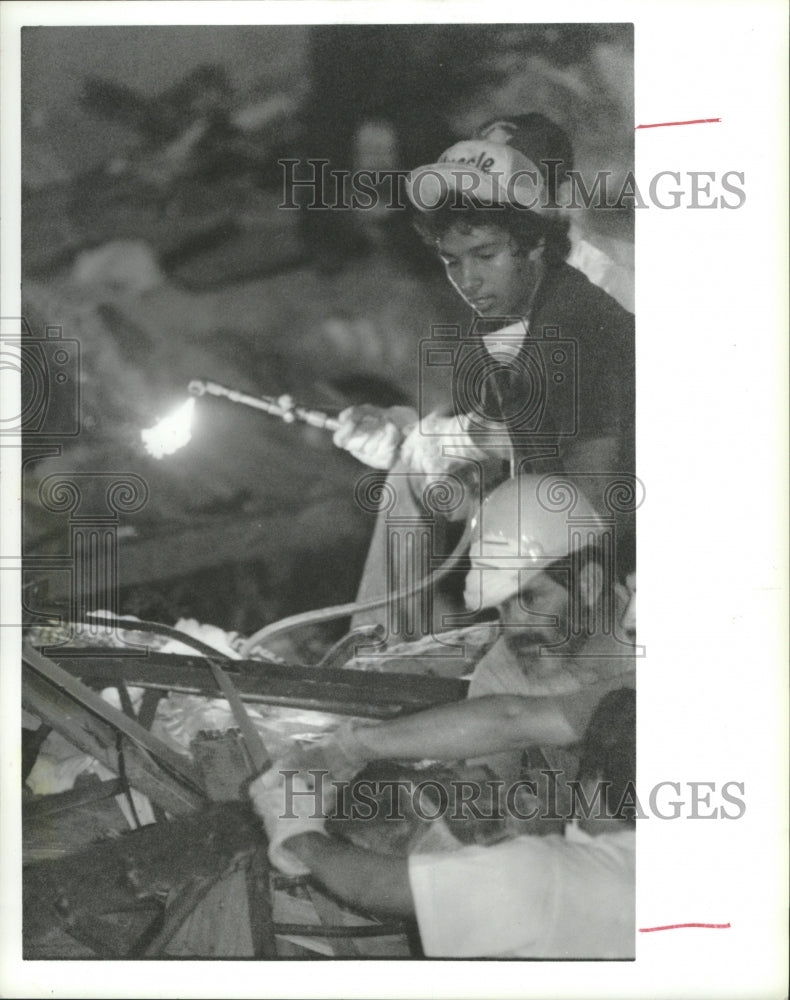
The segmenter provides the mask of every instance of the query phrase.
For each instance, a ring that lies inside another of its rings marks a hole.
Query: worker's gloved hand
[[[285,874],[291,876],[309,874],[309,869],[287,849],[286,843],[290,838],[307,833],[317,833],[327,836],[324,826],[326,817],[334,804],[335,788],[326,778],[309,787],[299,774],[291,775],[281,773],[293,770],[280,761],[250,784],[249,792],[254,809],[263,821],[269,842],[268,855],[272,864]]]
[[[429,477],[444,475],[465,459],[484,459],[488,457],[486,452],[477,446],[469,433],[470,418],[466,415],[444,416],[432,412],[421,419],[408,433],[403,443],[400,454],[401,460],[413,471]]]
[[[398,456],[405,429],[417,421],[417,412],[408,407],[392,407],[385,409],[368,405],[348,407],[337,418],[340,424],[333,437],[334,444],[346,450],[361,462],[376,469],[388,470],[393,465]]]
[[[352,720],[346,720],[332,733],[306,747],[294,749],[285,755],[281,763],[281,769],[291,768],[299,770],[301,778],[310,788],[317,779],[316,773],[328,772],[329,778],[341,781],[349,780],[370,761],[377,759],[379,755],[375,747],[376,726],[366,726]]]

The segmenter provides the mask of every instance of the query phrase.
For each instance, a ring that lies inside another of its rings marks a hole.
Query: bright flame
[[[170,414],[162,419],[152,427],[141,431],[141,438],[148,453],[158,459],[171,454],[183,447],[191,440],[191,428],[195,399],[190,398]]]

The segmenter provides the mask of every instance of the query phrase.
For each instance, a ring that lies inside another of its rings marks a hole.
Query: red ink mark
[[[635,126],[635,130],[642,129],[671,126],[686,125],[721,122],[722,118],[710,118],[706,119],[699,119],[684,121],[665,122],[639,125]]]
[[[700,928],[727,929],[731,927],[730,922],[722,924],[706,923],[685,923],[643,928],[638,928],[641,933],[667,930],[683,928]]]

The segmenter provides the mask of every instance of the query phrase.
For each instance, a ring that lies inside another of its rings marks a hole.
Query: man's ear
[[[545,246],[545,239],[541,237],[540,241],[528,254],[528,261],[535,262],[542,258]]]
[[[597,560],[588,560],[580,573],[579,584],[579,591],[582,602],[588,609],[593,608],[600,598],[603,590],[604,580],[604,573],[603,568]]]
[[[566,209],[571,205],[573,192],[570,178],[566,177],[557,185],[555,197],[556,204],[562,209]]]

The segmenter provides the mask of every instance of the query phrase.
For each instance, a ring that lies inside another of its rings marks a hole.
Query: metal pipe
[[[241,646],[241,654],[244,658],[256,645],[274,637],[306,626],[349,616],[361,611],[372,610],[420,592],[440,579],[456,566],[468,548],[470,534],[468,525],[463,536],[454,550],[435,572],[394,594],[387,594],[374,599],[329,607],[295,615],[267,625],[250,636]],[[189,391],[198,396],[208,394],[220,397],[258,409],[289,423],[296,421],[303,422],[315,427],[335,431],[340,425],[338,420],[320,411],[311,410],[295,404],[291,396],[285,395],[276,398],[267,396],[255,397],[213,382],[194,380],[189,383]]]
[[[295,403],[290,395],[283,395],[279,397],[263,396],[257,397],[221,385],[212,381],[192,380],[188,385],[189,392],[196,396],[211,395],[228,399],[233,402],[248,406],[279,418],[288,423],[301,422],[317,428],[335,431],[340,425],[337,419],[321,411],[310,409]]]

